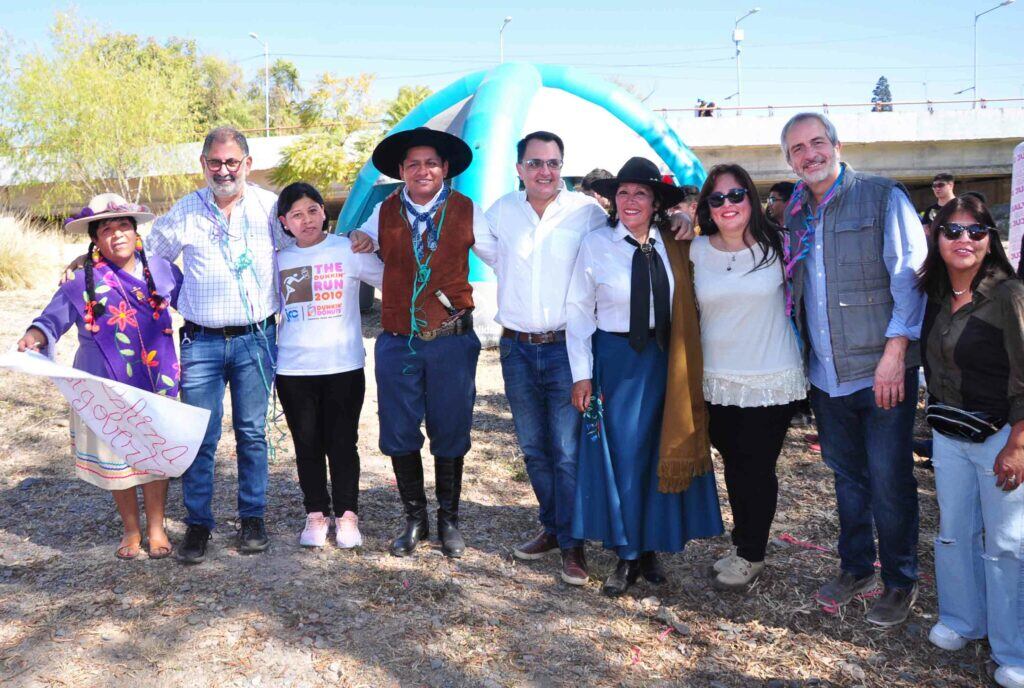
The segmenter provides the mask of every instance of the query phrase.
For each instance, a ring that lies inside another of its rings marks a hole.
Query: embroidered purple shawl
[[[93,267],[95,299],[106,308],[96,321],[100,331],[91,333],[103,356],[110,378],[144,390],[171,397],[177,397],[179,389],[179,366],[173,342],[171,317],[167,308],[156,310],[148,302],[148,287],[146,282],[102,260]],[[82,309],[88,299],[83,269],[77,272],[75,278],[63,286],[77,308]],[[169,300],[168,294],[162,294]]]

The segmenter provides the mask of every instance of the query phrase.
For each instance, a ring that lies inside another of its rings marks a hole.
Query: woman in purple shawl
[[[100,194],[65,224],[68,231],[87,231],[91,240],[84,267],[76,271],[73,279],[63,283],[39,317],[35,319],[18,344],[19,350],[43,350],[52,357],[55,343],[73,325],[77,325],[79,346],[73,363],[76,369],[169,397],[177,397],[179,389],[179,367],[173,343],[171,319],[167,306],[175,303],[183,276],[177,267],[158,257],[148,260],[137,233],[137,222],[147,222],[155,218],[145,207],[131,204],[115,194]],[[171,546],[164,529],[164,511],[168,482],[164,474],[140,469],[126,463],[98,438],[72,409],[70,427],[77,475],[87,482],[111,490],[125,529],[116,556],[123,559],[134,559],[143,547],[136,487],[141,485],[146,515],[149,557],[155,559],[170,556]]]

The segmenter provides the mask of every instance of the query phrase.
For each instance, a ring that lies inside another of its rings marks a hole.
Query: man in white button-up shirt
[[[566,313],[565,304],[569,282],[582,239],[592,230],[607,224],[607,215],[594,198],[566,190],[560,175],[564,146],[558,135],[543,131],[529,134],[519,142],[517,171],[526,188],[500,197],[487,212],[487,231],[477,233],[474,250],[497,274],[498,323],[504,327],[499,349],[506,391],[527,470],[539,503],[540,533],[513,549],[516,558],[532,560],[557,549],[562,552],[562,577],[565,582],[580,586],[588,580],[582,542],[571,537],[580,415],[571,405],[572,378],[565,342]]]

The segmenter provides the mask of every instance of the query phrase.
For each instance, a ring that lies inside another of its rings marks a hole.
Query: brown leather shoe
[[[581,546],[561,550],[562,562],[562,568],[561,577],[563,581],[571,585],[584,585],[587,581],[589,577],[585,556],[584,548]]]
[[[541,530],[535,537],[528,541],[520,544],[514,548],[513,553],[515,557],[521,560],[538,560],[550,552],[557,551],[559,547],[556,536],[545,531]]]

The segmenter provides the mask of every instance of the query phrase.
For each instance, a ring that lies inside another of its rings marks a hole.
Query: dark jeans
[[[518,440],[524,456],[527,471],[539,505],[539,519],[546,532],[556,536],[561,548],[571,548],[582,544],[571,535],[576,484],[578,443],[581,414],[571,405],[572,376],[565,342],[533,344],[502,338],[499,343],[502,372]]]
[[[268,471],[265,423],[276,357],[276,326],[272,324],[264,329],[230,337],[202,332],[181,342],[181,396],[185,403],[211,411],[204,439],[195,460],[182,476],[182,489],[187,524],[204,526],[212,530],[215,525],[212,507],[215,455],[220,436],[225,388],[230,390],[233,428],[236,442],[238,481],[237,504],[239,517],[264,517]]]
[[[776,511],[778,487],[776,464],[791,420],[798,406],[798,401],[788,404],[763,407],[743,407],[708,404],[710,441],[723,457],[725,480],[734,523],[731,537],[739,556],[751,562],[761,562],[764,558],[771,526]]]
[[[341,516],[346,511],[358,512],[360,460],[357,448],[359,419],[365,392],[365,370],[361,369],[330,375],[296,376],[278,375],[276,379],[278,393],[295,446],[297,470],[306,513],[321,512],[327,517],[332,514],[332,495],[334,515]],[[331,495],[327,491],[327,465],[330,469]]]
[[[881,563],[883,581],[888,587],[905,588],[914,585],[918,576],[917,544],[919,514],[911,444],[917,397],[917,370],[909,369],[905,381],[905,400],[892,409],[884,410],[876,405],[872,387],[835,399],[812,385],[811,398],[817,422],[824,461],[834,472],[837,505],[840,523],[839,552],[842,570],[859,578],[873,573],[876,554],[874,531],[878,534],[877,556]]]
[[[471,445],[470,431],[476,394],[475,376],[481,345],[476,333],[471,331],[466,334],[447,336],[428,341],[382,332],[375,343],[375,367],[380,425],[380,449],[383,454],[394,457],[419,452],[425,443],[420,427],[424,420],[432,454],[436,457],[461,457],[468,453]]]

